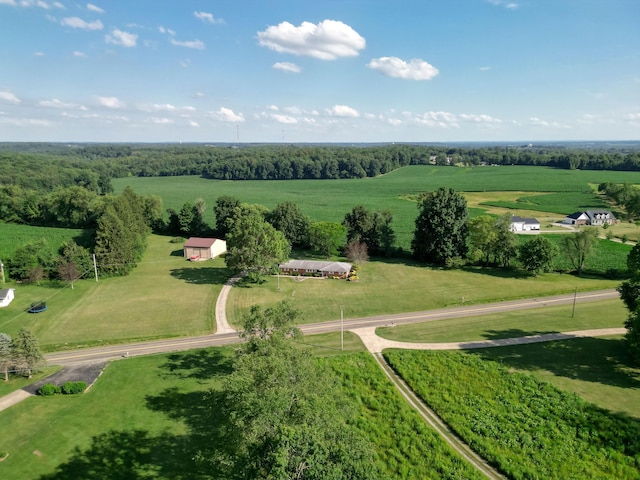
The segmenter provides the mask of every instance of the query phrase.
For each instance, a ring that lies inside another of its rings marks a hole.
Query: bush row
[[[77,394],[82,393],[86,390],[87,386],[86,382],[80,381],[75,382],[66,382],[64,385],[60,386],[49,383],[44,384],[38,391],[38,394],[44,396],[51,396],[57,394]]]

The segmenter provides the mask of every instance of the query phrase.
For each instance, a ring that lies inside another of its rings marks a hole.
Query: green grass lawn
[[[566,305],[469,317],[447,319],[399,326],[378,328],[377,332],[379,336],[395,341],[427,343],[469,341],[518,337],[538,334],[601,328],[623,328],[628,312],[621,301],[616,299],[591,303],[576,304],[575,313],[571,304]]]
[[[411,263],[371,262],[364,263],[361,269],[359,282],[310,278],[299,282],[293,277],[280,276],[278,289],[278,278],[270,277],[263,285],[247,284],[232,289],[227,304],[228,320],[237,325],[251,306],[257,304],[267,307],[287,298],[304,314],[301,323],[310,323],[339,319],[341,307],[345,318],[356,318],[381,314],[419,311],[450,306],[497,301],[572,292],[577,288],[581,291],[616,287],[621,282],[611,280],[575,277],[567,274],[545,274],[534,278],[518,272],[493,269],[470,268],[461,270],[434,269]]]
[[[130,340],[212,333],[215,327],[214,313],[217,296],[228,275],[223,259],[203,262],[188,262],[182,256],[182,246],[171,242],[169,237],[151,236],[143,259],[127,277],[101,278],[97,283],[92,279],[75,282],[73,289],[55,284],[31,285],[14,285],[16,298],[9,306],[0,310],[0,331],[14,335],[23,327],[30,329],[36,336],[45,350],[62,349],[78,346],[126,342]],[[29,314],[25,311],[32,301],[47,301],[48,310],[38,314]]]
[[[9,381],[5,382],[3,381],[4,377],[0,380],[0,397],[4,396],[16,390],[20,389],[54,373],[63,368],[59,366],[44,366],[32,372],[32,377],[30,378],[21,375],[15,376],[10,376]]]

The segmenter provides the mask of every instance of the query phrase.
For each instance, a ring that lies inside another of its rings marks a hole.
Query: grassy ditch
[[[557,479],[578,478],[640,479],[640,421],[605,410],[585,401],[576,395],[562,391],[529,375],[521,374],[497,362],[487,361],[476,355],[459,352],[393,351],[386,352],[385,357],[418,395],[448,423],[472,448],[511,478],[517,479],[534,478]]]

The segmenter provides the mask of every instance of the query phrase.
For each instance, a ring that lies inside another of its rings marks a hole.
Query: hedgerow
[[[394,368],[420,397],[458,433],[477,452],[511,478],[518,479],[565,479],[569,478],[640,479],[640,421],[609,412],[585,401],[576,395],[563,392],[528,375],[512,372],[502,365],[460,352],[390,351],[384,355]]]

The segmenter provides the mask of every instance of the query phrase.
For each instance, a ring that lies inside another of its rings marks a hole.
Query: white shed
[[[184,245],[184,257],[193,261],[213,259],[220,255],[224,254],[227,250],[226,245],[226,241],[214,238],[210,238],[190,237]]]
[[[4,289],[0,290],[0,307],[5,307],[9,305],[12,301],[14,298],[14,289]]]

